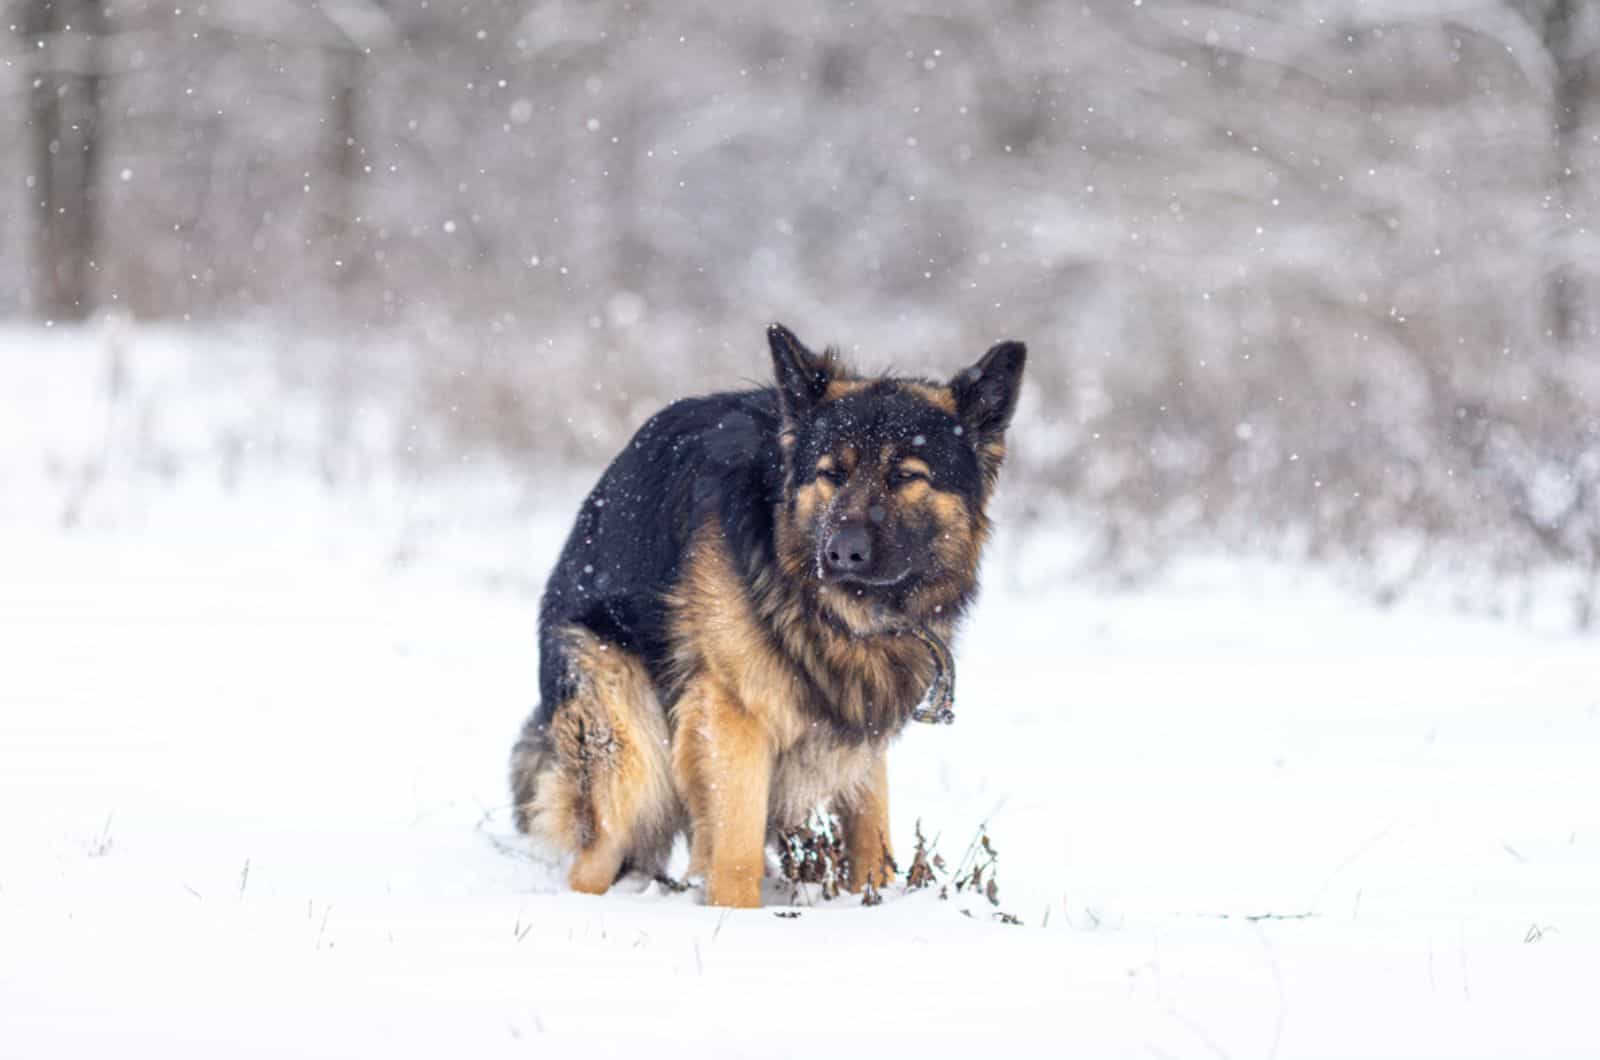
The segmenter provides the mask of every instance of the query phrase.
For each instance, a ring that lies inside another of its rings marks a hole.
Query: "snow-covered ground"
[[[567,1055],[595,1037],[665,1055],[859,1055],[904,1049],[940,1056],[1587,1056],[1600,1054],[1593,981],[1600,954],[1600,666],[1591,640],[1459,617],[1421,604],[1380,612],[1303,573],[1239,563],[1192,564],[1139,593],[1108,594],[1039,575],[1058,542],[1001,540],[964,640],[954,728],[910,730],[891,756],[895,840],[906,855],[918,818],[953,863],[984,821],[998,851],[1001,923],[985,900],[892,890],[883,906],[801,900],[798,917],[716,910],[638,879],[599,899],[564,893],[561,869],[509,834],[503,778],[507,749],[534,696],[536,595],[583,482],[511,490],[488,474],[456,485],[393,485],[333,493],[289,462],[240,477],[197,448],[174,475],[97,456],[175,427],[106,427],[93,368],[73,359],[25,356],[36,337],[0,334],[0,648],[0,1056]],[[192,366],[154,358],[168,369],[168,425],[224,406],[259,414],[247,388],[196,383]]]

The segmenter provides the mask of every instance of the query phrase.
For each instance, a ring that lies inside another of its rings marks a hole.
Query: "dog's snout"
[[[868,571],[872,562],[873,543],[871,534],[863,524],[849,523],[839,527],[829,537],[824,548],[824,560],[828,573],[838,575],[859,574]]]

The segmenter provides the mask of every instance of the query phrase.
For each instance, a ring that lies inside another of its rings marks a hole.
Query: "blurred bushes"
[[[1556,565],[1600,579],[1600,413],[1595,402],[1600,263],[1594,228],[1600,154],[1600,10],[1579,0],[1132,2],[742,5],[578,0],[167,4],[127,0],[108,6],[91,50],[63,0],[40,22],[36,0],[17,0],[5,67],[12,75],[9,143],[37,138],[41,91],[77,100],[94,62],[100,227],[83,312],[111,305],[150,319],[259,319],[337,340],[349,356],[290,369],[304,383],[344,395],[379,394],[432,423],[444,449],[495,450],[533,461],[599,461],[661,400],[765,375],[760,325],[779,317],[816,343],[837,341],[872,366],[952,372],[999,336],[1025,338],[1035,350],[1010,503],[1042,512],[1063,501],[1102,534],[1106,558],[1135,569],[1195,540],[1364,558],[1396,585],[1435,562],[1466,560],[1509,571]],[[0,238],[39,251],[38,151],[6,151]],[[44,316],[39,252],[0,261],[0,310]]]

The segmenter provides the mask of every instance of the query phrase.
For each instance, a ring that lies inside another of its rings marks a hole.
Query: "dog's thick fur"
[[[898,378],[860,379],[831,352],[813,354],[785,327],[769,328],[776,387],[679,401],[647,421],[588,496],[546,589],[541,610],[541,701],[512,752],[511,783],[518,826],[576,855],[569,881],[575,890],[602,894],[627,867],[659,873],[677,833],[691,835],[690,876],[704,876],[712,905],[758,906],[766,840],[823,805],[844,822],[853,887],[888,881],[890,853],[885,748],[904,726],[933,676],[929,652],[904,630],[920,626],[947,640],[976,591],[979,556],[989,529],[985,511],[1005,453],[1004,435],[1016,404],[1025,358],[1021,343],[1002,343],[948,384]],[[837,545],[846,526],[871,537],[844,564]]]

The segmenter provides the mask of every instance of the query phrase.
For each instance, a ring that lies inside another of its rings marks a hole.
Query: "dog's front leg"
[[[680,705],[674,766],[690,812],[693,835],[692,872],[705,872],[707,902],[712,905],[745,908],[759,908],[774,752],[773,743],[763,723],[730,694],[707,680],[687,691]]]
[[[892,851],[889,834],[888,780],[886,756],[880,751],[870,771],[867,784],[850,804],[842,808],[841,816],[845,829],[850,865],[848,885],[851,892],[860,892],[867,883],[882,888],[894,879]]]

